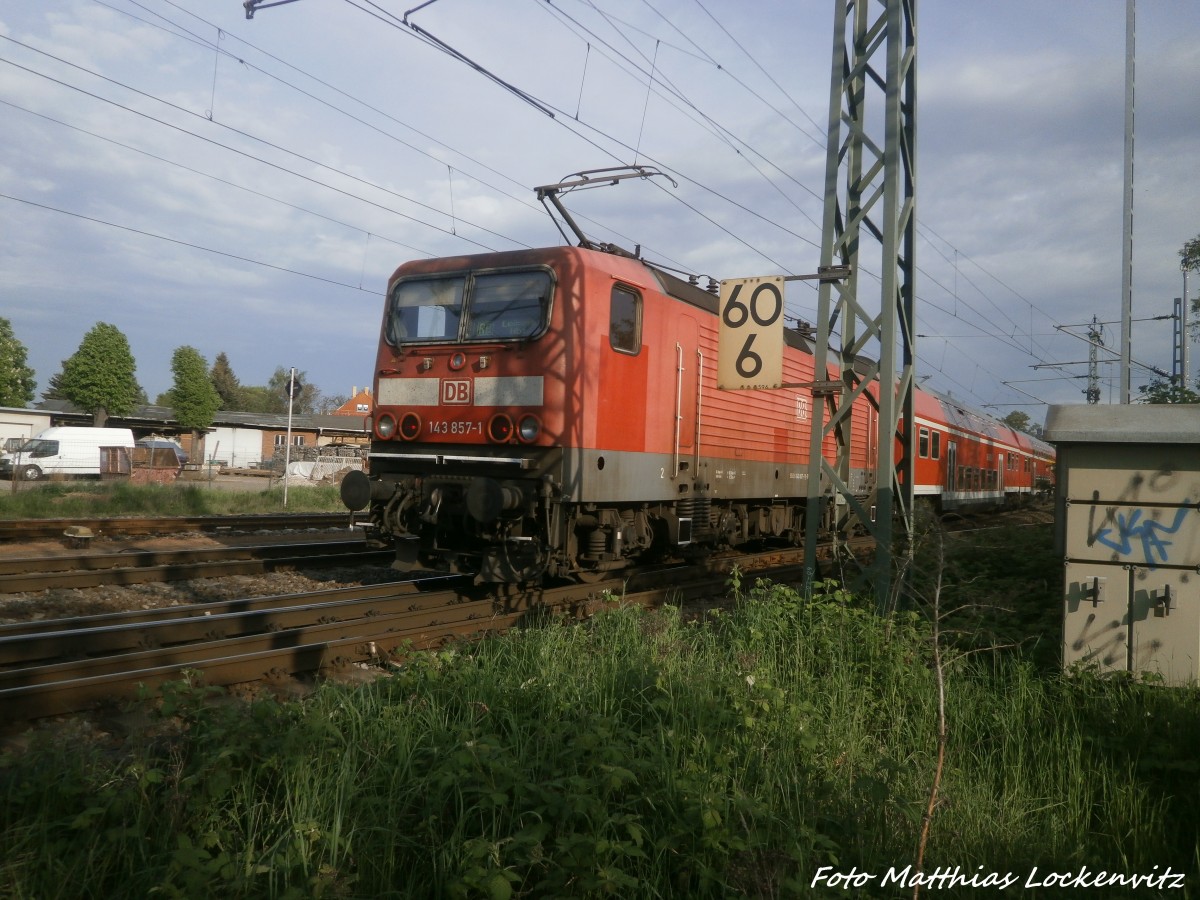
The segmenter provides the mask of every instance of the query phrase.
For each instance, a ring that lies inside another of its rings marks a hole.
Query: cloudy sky
[[[243,384],[264,385],[276,367],[296,367],[328,395],[369,384],[385,280],[410,258],[563,243],[532,189],[585,169],[639,163],[672,176],[572,194],[568,204],[589,233],[679,269],[715,278],[813,272],[818,263],[834,0],[438,0],[407,16],[445,50],[402,22],[417,0],[300,0],[246,17],[240,0],[42,0],[0,3],[0,306],[28,353],[41,390],[96,322],[114,323],[131,341],[139,380],[152,399],[171,385],[171,352],[187,343],[211,360],[224,351]],[[1120,328],[1125,35],[1125,0],[920,0],[918,51],[918,369],[929,385],[1001,415],[1020,408],[1041,422],[1047,403],[1082,403],[1088,346],[1081,338],[1094,316],[1115,350]],[[1200,2],[1141,0],[1137,10],[1134,312],[1134,359],[1170,371],[1172,322],[1160,321],[1182,290],[1178,250],[1200,227]],[[816,293],[802,282],[787,288],[791,315],[813,319]],[[1117,400],[1117,366],[1104,365],[1104,403]],[[1134,387],[1153,376],[1135,367]]]

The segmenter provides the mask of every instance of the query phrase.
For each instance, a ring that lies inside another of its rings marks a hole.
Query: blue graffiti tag
[[[1144,510],[1140,509],[1133,512],[1128,518],[1122,512],[1116,515],[1116,531],[1120,541],[1113,540],[1108,537],[1114,530],[1110,528],[1100,529],[1095,536],[1096,541],[1122,554],[1132,553],[1134,539],[1140,540],[1146,565],[1154,569],[1157,563],[1165,563],[1168,559],[1168,548],[1173,542],[1160,539],[1160,534],[1173,534],[1178,531],[1187,512],[1188,508],[1179,508],[1176,512],[1174,523],[1168,526],[1160,522],[1151,520],[1141,521]]]

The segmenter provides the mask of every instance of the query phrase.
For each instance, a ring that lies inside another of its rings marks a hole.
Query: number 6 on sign
[[[725,389],[777,388],[782,384],[782,373],[784,302],[784,278],[780,276],[724,280],[720,283],[719,305],[718,388]]]

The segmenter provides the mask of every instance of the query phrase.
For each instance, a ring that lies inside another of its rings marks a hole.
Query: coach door
[[[946,469],[945,482],[944,487],[947,492],[954,492],[956,488],[956,475],[957,471],[956,456],[956,443],[948,440],[947,445]]]

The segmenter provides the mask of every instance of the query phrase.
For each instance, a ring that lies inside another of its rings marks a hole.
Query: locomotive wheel
[[[42,471],[37,465],[29,465],[22,468],[21,473],[21,478],[26,481],[34,481],[39,480],[42,476]]]
[[[583,584],[593,584],[598,583],[612,577],[612,572],[589,570],[584,570],[580,569],[573,573],[573,577]]]

